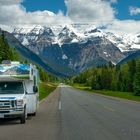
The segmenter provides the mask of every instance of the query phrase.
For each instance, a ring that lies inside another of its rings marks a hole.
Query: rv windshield
[[[0,94],[23,94],[24,92],[23,83],[21,82],[0,82]]]

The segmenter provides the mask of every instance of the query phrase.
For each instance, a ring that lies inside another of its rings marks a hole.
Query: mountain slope
[[[71,24],[71,26],[69,25],[70,26],[59,27],[59,31],[56,32],[55,28],[53,27],[43,27],[37,26],[33,28],[21,29],[15,29],[13,33],[14,36],[27,48],[33,52],[37,55],[46,63],[54,69],[63,73],[70,75],[67,70],[69,69],[77,73],[81,72],[93,66],[103,65],[108,63],[109,62],[113,62],[111,63],[115,64],[121,59],[125,58],[125,55],[121,52],[119,48],[118,48],[108,39],[107,39],[102,31],[94,27],[89,28],[85,29],[81,32],[80,33],[77,29],[81,27],[74,28]]]
[[[45,63],[44,62],[41,58],[27,48],[22,45],[11,33],[4,31],[3,31],[6,38],[10,46],[11,46],[17,50],[25,59],[28,59],[34,63],[38,64],[42,67],[47,71],[58,76],[65,77],[69,75],[61,73],[60,73],[52,68],[48,65]],[[2,30],[1,29],[0,34],[2,34]]]
[[[140,50],[139,50],[135,52],[134,52],[119,62],[117,65],[120,65],[126,63],[131,60],[134,59],[139,58],[140,56]]]

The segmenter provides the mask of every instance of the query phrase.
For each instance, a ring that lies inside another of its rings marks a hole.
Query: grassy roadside
[[[109,96],[117,97],[130,100],[136,101],[140,101],[140,96],[134,96],[133,93],[129,92],[124,92],[114,91],[100,90],[92,90],[91,87],[85,86],[81,84],[76,84],[72,85],[72,86],[78,89],[85,90],[85,91],[89,91],[93,94],[96,93]]]
[[[39,100],[41,100],[48,96],[50,93],[56,89],[57,85],[52,83],[48,83],[40,82],[39,87]]]

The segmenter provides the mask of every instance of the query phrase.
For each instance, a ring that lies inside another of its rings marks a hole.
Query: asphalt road
[[[0,140],[140,140],[140,103],[125,100],[111,97],[108,97],[96,94],[91,94],[87,92],[74,89],[70,87],[62,85],[64,86],[59,87],[45,100],[41,103],[36,117],[29,117],[26,124],[24,125],[19,124],[19,121],[11,120],[0,120]]]

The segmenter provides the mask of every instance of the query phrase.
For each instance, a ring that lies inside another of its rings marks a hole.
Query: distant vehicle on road
[[[3,61],[1,65],[0,63],[0,118],[15,118],[20,119],[20,123],[23,124],[26,122],[27,115],[29,114],[36,115],[36,113],[39,103],[39,95],[38,90],[39,76],[38,71],[35,65],[29,64],[31,65],[21,64],[18,62]]]

